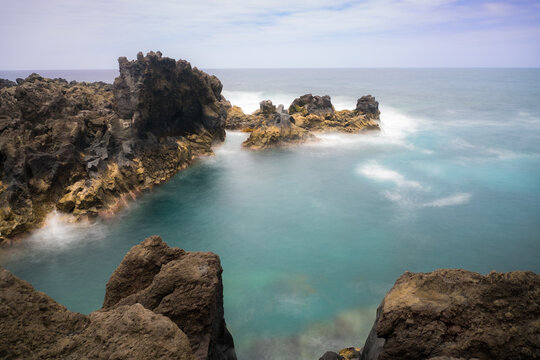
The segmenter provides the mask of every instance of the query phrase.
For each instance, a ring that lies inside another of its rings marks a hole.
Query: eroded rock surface
[[[221,279],[222,270],[218,256],[212,253],[186,252],[180,249],[169,248],[159,237],[155,236],[147,239],[142,243],[132,248],[112,275],[107,285],[103,309],[109,309],[125,305],[140,303],[146,308],[171,319],[189,338],[194,355],[197,359],[224,360],[236,360],[233,340],[225,324],[223,308],[223,291]]]
[[[62,79],[47,79],[35,74],[17,83],[3,82],[0,91],[0,243],[34,228],[40,224],[48,213],[54,209],[71,214],[76,218],[93,217],[115,211],[127,197],[133,197],[139,192],[167,180],[198,156],[212,154],[211,143],[223,140],[226,114],[219,80],[193,67],[184,60],[176,61],[151,52],[146,57],[140,53],[135,61],[119,58],[120,75],[113,84],[68,82]]]
[[[258,150],[281,147],[296,143],[302,143],[313,139],[313,136],[306,130],[295,125],[293,117],[285,110],[283,105],[280,105],[276,108],[270,100],[265,100],[260,103],[260,110],[251,115],[251,133],[249,137],[243,144],[244,147],[254,150]]]
[[[169,318],[156,314],[139,304],[118,307],[107,311],[97,311],[87,316],[70,311],[43,293],[37,291],[28,283],[15,277],[8,271],[0,267],[0,359],[129,359],[169,359],[194,360],[188,338]]]
[[[329,131],[355,133],[366,130],[379,130],[379,115],[378,104],[373,97],[369,95],[358,99],[356,110],[347,110],[335,111],[331,101],[330,96],[314,96],[308,94],[296,99],[295,99],[289,108],[289,112],[293,117],[297,126],[310,131]]]
[[[341,132],[356,133],[367,130],[380,130],[378,103],[370,94],[359,99],[355,110],[348,110],[336,111],[332,105],[330,96],[314,96],[309,93],[294,100],[286,111],[283,106],[276,108],[270,100],[265,100],[260,103],[260,109],[251,114],[245,114],[238,106],[229,106],[228,110],[227,129],[251,132],[250,138],[244,143],[245,147],[256,150],[280,147],[316,139],[310,132]]]
[[[476,273],[463,270],[438,270],[430,273],[406,273],[400,277],[381,303],[373,329],[363,349],[362,360],[405,359],[445,359],[456,358],[485,360],[490,359],[540,359],[540,275],[530,272],[490,273],[486,276]]]
[[[322,116],[329,116],[335,111],[333,105],[332,105],[330,96],[327,95],[323,96],[314,96],[311,94],[307,94],[295,99],[290,105],[288,110],[291,115],[297,113],[304,114],[302,115],[312,114]]]

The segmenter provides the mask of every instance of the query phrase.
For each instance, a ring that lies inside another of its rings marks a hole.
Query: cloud
[[[187,58],[201,67],[303,67],[326,66],[343,67],[374,66],[540,66],[540,46],[536,40],[540,35],[540,7],[536,1],[498,2],[429,1],[421,0],[373,0],[361,1],[339,0],[332,2],[317,0],[247,2],[236,0],[210,0],[188,1],[166,0],[93,0],[22,0],[18,1],[0,0],[3,15],[0,44],[5,54],[0,60],[0,69],[28,67],[116,68],[115,58],[120,55],[134,56],[138,50],[161,50],[167,56]]]

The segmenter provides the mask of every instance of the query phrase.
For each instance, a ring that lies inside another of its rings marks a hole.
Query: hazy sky
[[[477,66],[500,67],[540,67],[540,1],[529,0],[519,1],[383,0],[352,1],[348,0],[269,0],[265,1],[211,0],[0,0],[0,69],[98,69],[117,68],[117,56],[135,58],[138,51],[161,50],[165,56],[187,59],[197,66],[205,68],[242,67],[462,67]]]

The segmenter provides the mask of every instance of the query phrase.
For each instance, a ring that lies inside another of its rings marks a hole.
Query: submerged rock
[[[502,273],[492,272],[485,276],[464,270],[439,270],[429,273],[406,273],[400,277],[379,306],[375,323],[363,349],[362,360],[382,359],[448,359],[452,358],[477,359],[535,359],[540,357],[540,275],[530,272],[516,272]]]
[[[77,218],[104,215],[117,209],[128,197],[167,180],[198,156],[212,154],[212,142],[223,140],[226,115],[220,80],[195,68],[182,59],[178,61],[150,52],[146,57],[140,53],[136,61],[119,58],[120,75],[113,84],[68,82],[63,79],[47,79],[35,74],[8,86],[0,87],[0,243],[39,226],[49,212],[55,209],[73,214]]]
[[[221,278],[222,269],[217,255],[210,253],[187,252],[176,248],[169,248],[159,237],[153,236],[131,249],[114,272],[107,284],[103,310],[125,305],[141,304],[146,308],[171,319],[189,338],[193,353],[197,359],[222,360],[236,360],[233,339],[225,324],[223,305],[223,290]]]

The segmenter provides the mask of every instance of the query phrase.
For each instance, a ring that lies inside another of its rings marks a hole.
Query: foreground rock
[[[127,197],[133,197],[139,192],[167,180],[198,156],[212,154],[212,142],[223,140],[226,114],[219,80],[193,67],[184,60],[177,61],[152,52],[145,56],[140,53],[135,61],[119,58],[120,75],[113,84],[68,82],[62,79],[46,79],[34,74],[16,84],[3,81],[0,89],[0,243],[39,226],[49,212],[55,209],[72,214],[76,218],[105,215],[116,210]]]
[[[102,359],[124,359],[128,358],[149,359],[171,359],[194,360],[189,343],[185,334],[168,318],[145,309],[139,304],[121,307],[106,312],[98,311],[87,316],[69,311],[46,295],[33,289],[28,283],[15,277],[5,269],[0,268],[0,336],[0,359],[79,359],[83,358]]]
[[[275,107],[270,100],[265,100],[260,103],[260,109],[252,114],[245,114],[238,106],[228,106],[227,129],[251,132],[250,138],[244,143],[245,147],[255,150],[280,147],[315,139],[317,138],[309,132],[341,132],[356,133],[367,130],[380,130],[378,102],[370,95],[358,99],[356,110],[349,110],[335,111],[329,96],[314,96],[308,93],[294,100],[287,110]],[[286,122],[280,124],[281,118]]]
[[[362,359],[454,359],[540,359],[540,275],[530,272],[490,273],[486,276],[463,270],[438,270],[430,273],[406,273],[400,277],[381,303],[377,312],[377,319],[363,349]]]
[[[140,303],[146,308],[171,319],[187,335],[190,340],[193,353],[197,359],[230,360],[236,359],[233,340],[225,324],[223,306],[223,291],[221,277],[222,270],[218,256],[212,253],[202,253],[188,252],[175,248],[169,248],[159,237],[155,236],[147,239],[142,243],[132,248],[112,275],[107,285],[103,309],[110,309],[115,307]]]
[[[223,315],[221,272],[219,258],[211,253],[193,253],[168,247],[159,237],[151,237],[130,250],[107,284],[107,292],[103,308],[87,316],[69,311],[46,295],[33,289],[31,285],[0,267],[0,358],[51,359],[57,358],[74,359],[86,358],[101,359],[170,359],[193,360],[197,359],[222,360],[236,360],[232,338],[226,328]]]

